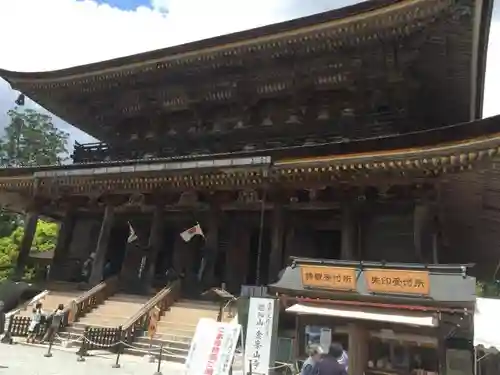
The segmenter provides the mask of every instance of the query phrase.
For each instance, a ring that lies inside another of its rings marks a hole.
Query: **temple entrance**
[[[271,247],[271,232],[269,228],[265,228],[261,231],[260,228],[256,228],[251,231],[250,239],[250,243],[248,255],[248,271],[246,280],[246,284],[251,285],[257,285],[257,273],[259,273],[259,285],[266,285],[268,282],[269,262],[269,258]],[[262,240],[260,240],[261,233],[262,232]],[[259,260],[259,249],[261,254]]]
[[[159,252],[156,259],[154,271],[154,286],[162,286],[166,284],[167,280],[167,271],[171,268],[173,268],[173,255],[175,243],[176,235],[178,235],[178,231],[171,227],[165,227],[163,236],[163,248]]]
[[[126,254],[127,240],[129,232],[129,228],[126,222],[117,222],[111,230],[110,236],[103,273],[104,278],[119,274],[122,268]]]

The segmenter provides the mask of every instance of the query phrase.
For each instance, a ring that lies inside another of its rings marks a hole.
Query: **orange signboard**
[[[323,266],[300,266],[303,286],[307,288],[329,289],[334,290],[356,290],[356,285],[357,279],[356,274],[357,270],[353,268],[335,267]]]
[[[425,271],[395,270],[383,269],[364,269],[364,275],[369,292],[376,293],[422,295],[429,295],[430,291],[429,272]]]

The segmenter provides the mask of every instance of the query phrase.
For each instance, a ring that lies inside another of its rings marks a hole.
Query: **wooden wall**
[[[491,280],[497,266],[500,261],[500,159],[496,159],[479,169],[447,176],[440,181],[441,204],[439,208],[442,225],[442,235],[443,247],[440,252],[440,263],[477,263],[471,273],[482,279]]]

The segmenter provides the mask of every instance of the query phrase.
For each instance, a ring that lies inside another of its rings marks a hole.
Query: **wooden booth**
[[[331,261],[311,259],[294,259],[278,282],[269,287],[279,295],[286,313],[295,315],[295,330],[294,351],[297,359],[305,358],[309,345],[318,344],[326,351],[332,342],[340,343],[348,353],[349,375],[371,374],[375,375],[396,374],[401,375],[412,374],[417,375],[472,374],[473,369],[472,330],[471,319],[473,315],[475,279],[466,275],[467,267],[451,265],[394,264]]]

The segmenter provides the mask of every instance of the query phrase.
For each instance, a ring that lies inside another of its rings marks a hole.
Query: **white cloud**
[[[497,18],[492,21],[489,39],[488,54],[486,73],[485,84],[484,99],[483,116],[487,117],[500,114],[500,107],[498,99],[500,84],[500,20]],[[497,8],[500,8],[500,2],[497,2]]]
[[[296,0],[151,0],[151,7],[141,7],[126,11],[90,0],[0,0],[0,68],[18,71],[40,71],[64,68],[142,52],[260,26],[355,3],[360,0],[316,0],[312,1]],[[484,115],[490,115],[500,112],[492,99],[500,81],[500,25],[497,21],[492,27],[490,54]],[[11,107],[16,94],[10,91],[5,83],[0,80],[0,128],[5,120],[4,112]],[[76,130],[71,131],[73,138],[83,141],[89,140]],[[58,118],[57,123],[66,130],[71,128]]]
[[[306,4],[299,0],[152,0],[152,7],[139,7],[133,10],[123,10],[91,0],[1,0],[0,5],[0,68],[18,71],[44,71],[70,67],[138,53],[269,24],[354,3],[359,0],[319,0]],[[4,81],[0,80],[0,129],[5,126],[7,119],[4,114],[12,106],[17,94],[10,90]],[[56,123],[66,130],[71,131],[72,138],[87,143],[91,138],[57,118]]]

